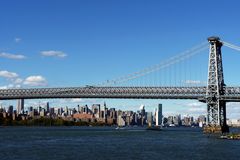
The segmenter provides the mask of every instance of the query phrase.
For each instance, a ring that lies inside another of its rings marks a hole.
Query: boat
[[[123,130],[127,128],[119,126],[114,129],[118,130]]]
[[[224,139],[233,140],[240,140],[240,134],[232,133],[229,134],[220,136],[220,139]]]
[[[160,131],[162,130],[162,127],[160,126],[150,126],[145,129],[147,130]]]

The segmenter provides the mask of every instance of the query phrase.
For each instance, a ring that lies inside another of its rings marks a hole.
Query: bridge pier
[[[206,133],[222,133],[229,132],[229,129],[226,123],[226,101],[221,99],[221,96],[225,94],[224,87],[225,86],[224,81],[223,72],[222,59],[221,48],[222,44],[219,37],[209,37],[208,40],[210,44],[209,56],[208,77],[208,81],[206,94],[207,112],[207,125],[204,129],[205,134]]]

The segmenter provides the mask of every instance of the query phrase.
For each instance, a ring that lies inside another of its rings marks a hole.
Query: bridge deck
[[[29,99],[52,98],[111,98],[134,99],[195,99],[203,101],[206,99],[206,87],[95,87],[90,86],[86,87],[81,87],[59,88],[40,88],[18,89],[0,89],[0,100],[15,99]],[[225,95],[220,98],[229,101],[240,101],[240,87],[225,87]]]

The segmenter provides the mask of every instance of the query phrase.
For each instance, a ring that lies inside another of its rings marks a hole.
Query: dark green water
[[[115,159],[146,159],[150,160],[154,159],[171,160],[186,160],[190,159],[197,160],[240,160],[240,141],[218,139],[213,137],[209,137],[203,134],[199,128],[173,128],[160,131],[148,131],[143,129],[115,130],[114,128],[102,127],[98,128],[92,127],[21,127],[2,127],[0,130],[0,160],[28,160],[26,159],[42,160],[53,159],[51,160],[92,159],[100,160]]]

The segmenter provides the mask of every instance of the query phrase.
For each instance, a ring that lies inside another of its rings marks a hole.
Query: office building
[[[155,113],[156,115],[156,126],[158,126],[162,125],[162,104],[159,104],[157,108]]]
[[[17,102],[17,114],[23,114],[24,112],[24,99],[19,99]]]

